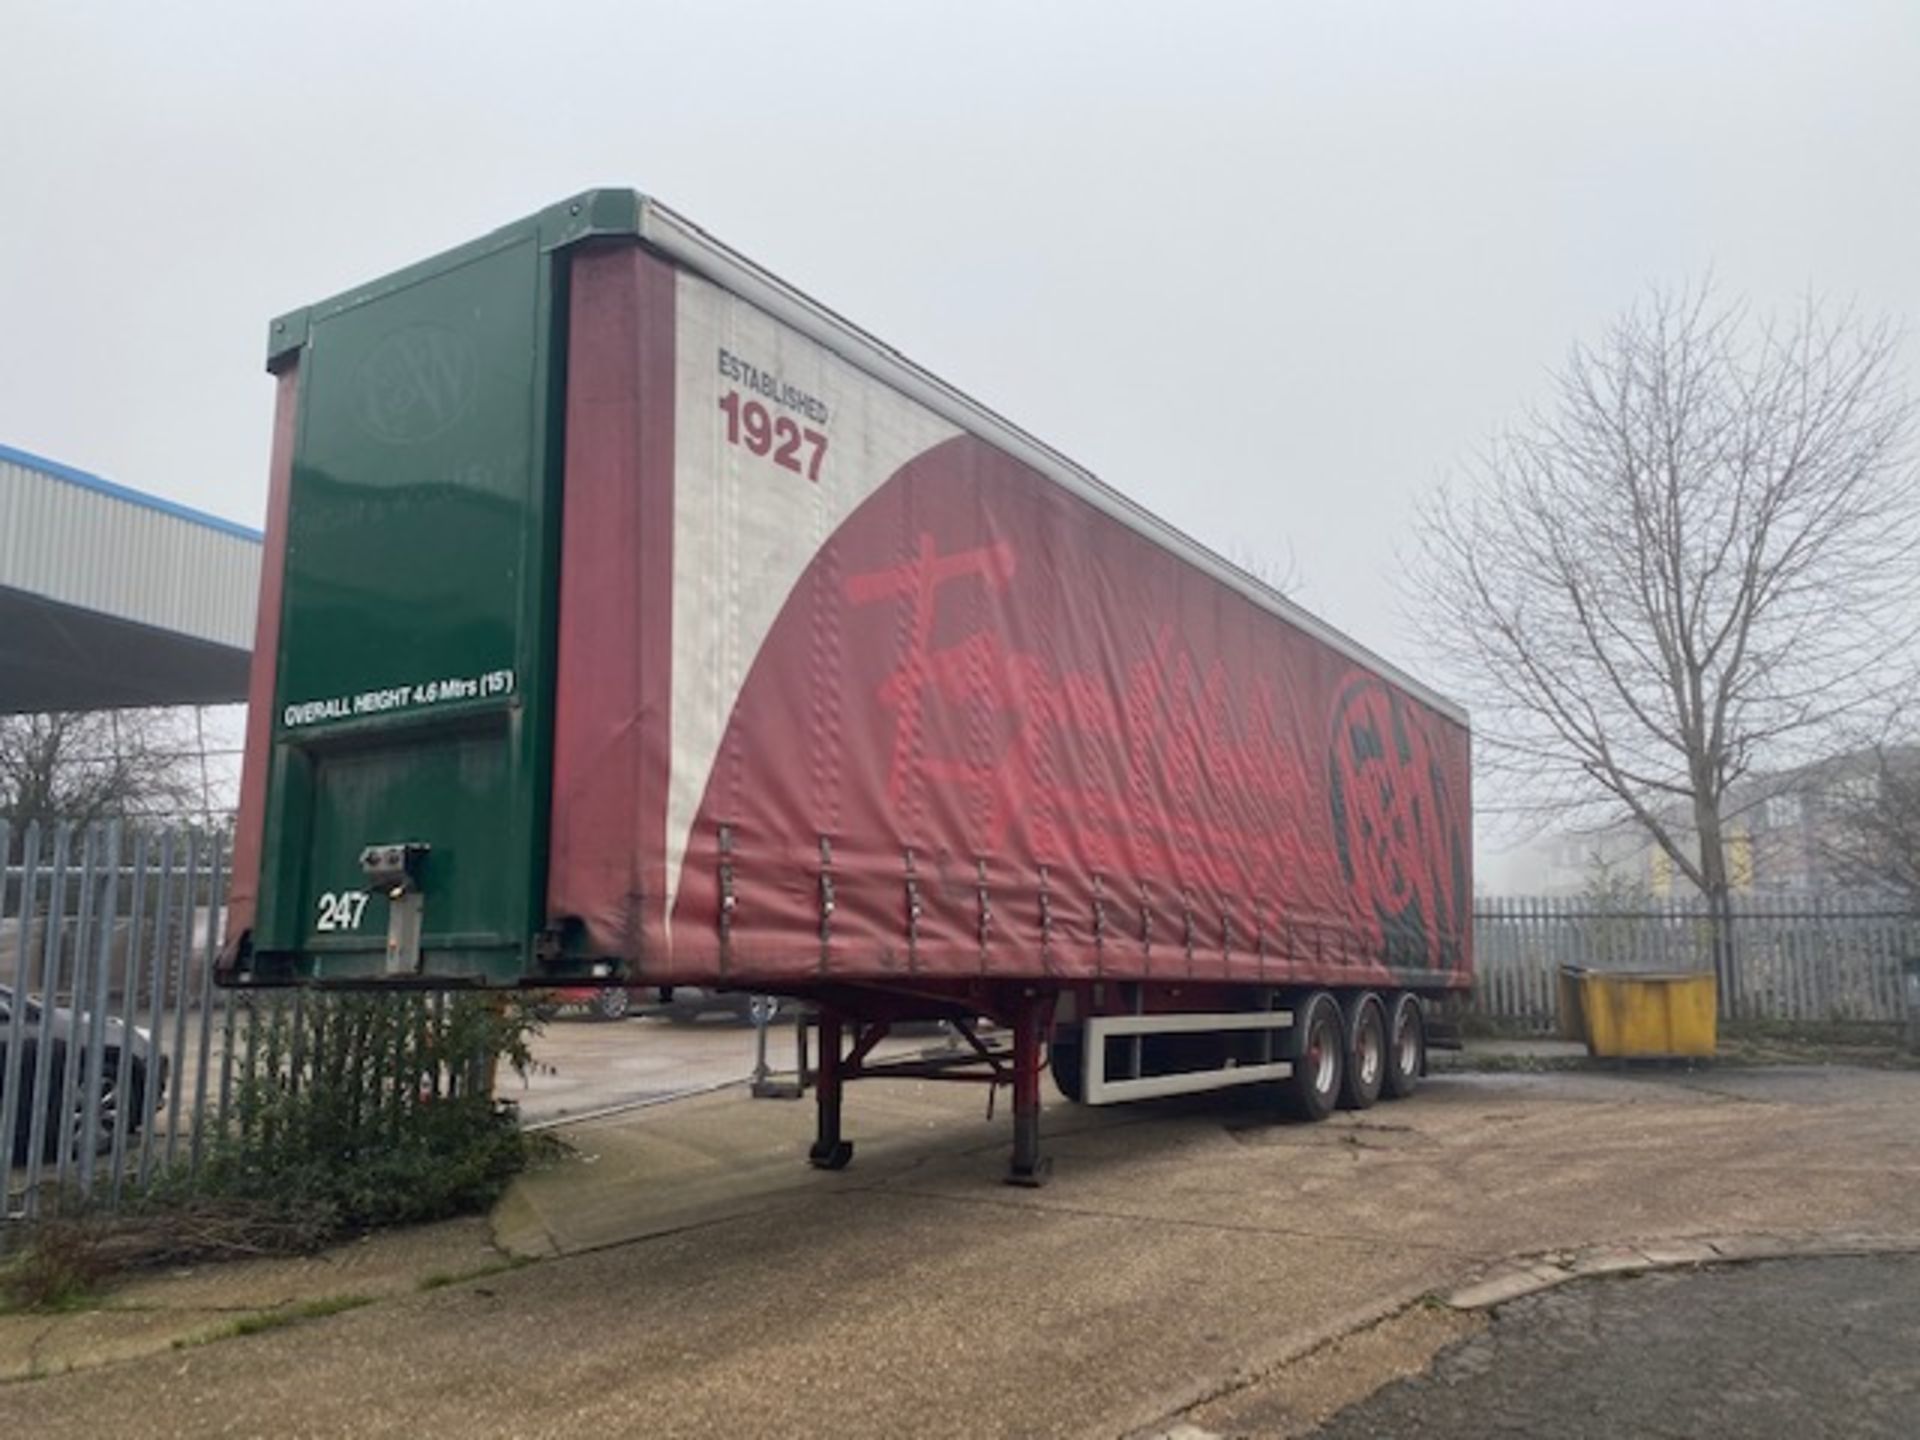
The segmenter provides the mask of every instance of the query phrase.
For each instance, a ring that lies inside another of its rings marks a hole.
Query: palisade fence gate
[[[1920,963],[1920,917],[1876,899],[1783,895],[1734,897],[1728,925],[1730,941],[1717,963],[1713,923],[1703,899],[1479,898],[1474,910],[1476,979],[1472,1008],[1483,1016],[1542,1032],[1557,1029],[1557,971],[1567,965],[1614,972],[1716,973],[1722,1018],[1815,1022],[1903,1022],[1909,1018],[1905,968]]]
[[[326,1014],[306,991],[232,991],[213,984],[224,919],[227,856],[225,832],[141,829],[121,824],[12,827],[0,822],[0,1136],[7,1178],[0,1186],[0,1229],[45,1212],[55,1199],[115,1207],[166,1180],[190,1178],[227,1142],[244,1143],[273,1118],[264,1099],[315,1080],[349,1075],[369,1114],[387,1115],[491,1083],[485,1054],[451,1052],[448,996],[418,992],[392,995],[348,1017]],[[329,1054],[317,1054],[314,1036],[328,1037]]]

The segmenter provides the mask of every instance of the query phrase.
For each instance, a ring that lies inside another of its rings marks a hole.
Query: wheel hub
[[[1363,1027],[1358,1039],[1356,1060],[1360,1081],[1367,1087],[1373,1086],[1380,1078],[1383,1060],[1382,1047],[1378,1033],[1374,1026],[1368,1025]]]
[[[1325,1094],[1332,1092],[1336,1078],[1336,1059],[1337,1043],[1328,1034],[1329,1026],[1323,1023],[1316,1026],[1307,1053],[1307,1065],[1316,1091]]]
[[[1397,1038],[1398,1066],[1401,1074],[1412,1075],[1418,1068],[1418,1036],[1413,1024],[1408,1020],[1402,1024]]]

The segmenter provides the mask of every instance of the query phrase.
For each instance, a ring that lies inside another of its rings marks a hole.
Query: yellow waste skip
[[[1711,1057],[1715,1052],[1717,1040],[1717,988],[1714,973],[1610,973],[1563,966],[1559,985],[1563,1027],[1570,1038],[1583,1040],[1592,1056],[1603,1058]]]

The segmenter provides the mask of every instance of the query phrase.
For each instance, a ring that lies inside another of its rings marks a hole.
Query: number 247
[[[319,897],[316,927],[317,931],[358,930],[369,898],[365,891],[326,892]]]

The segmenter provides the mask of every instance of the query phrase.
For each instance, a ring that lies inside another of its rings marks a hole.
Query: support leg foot
[[[827,1170],[841,1170],[849,1164],[853,1154],[853,1145],[850,1141],[839,1140],[830,1142],[816,1141],[809,1151],[809,1162],[816,1168]]]
[[[1029,1167],[1023,1169],[1017,1161],[1010,1166],[1004,1182],[1010,1185],[1022,1188],[1036,1189],[1044,1187],[1050,1181],[1053,1166],[1051,1157],[1041,1156]]]

